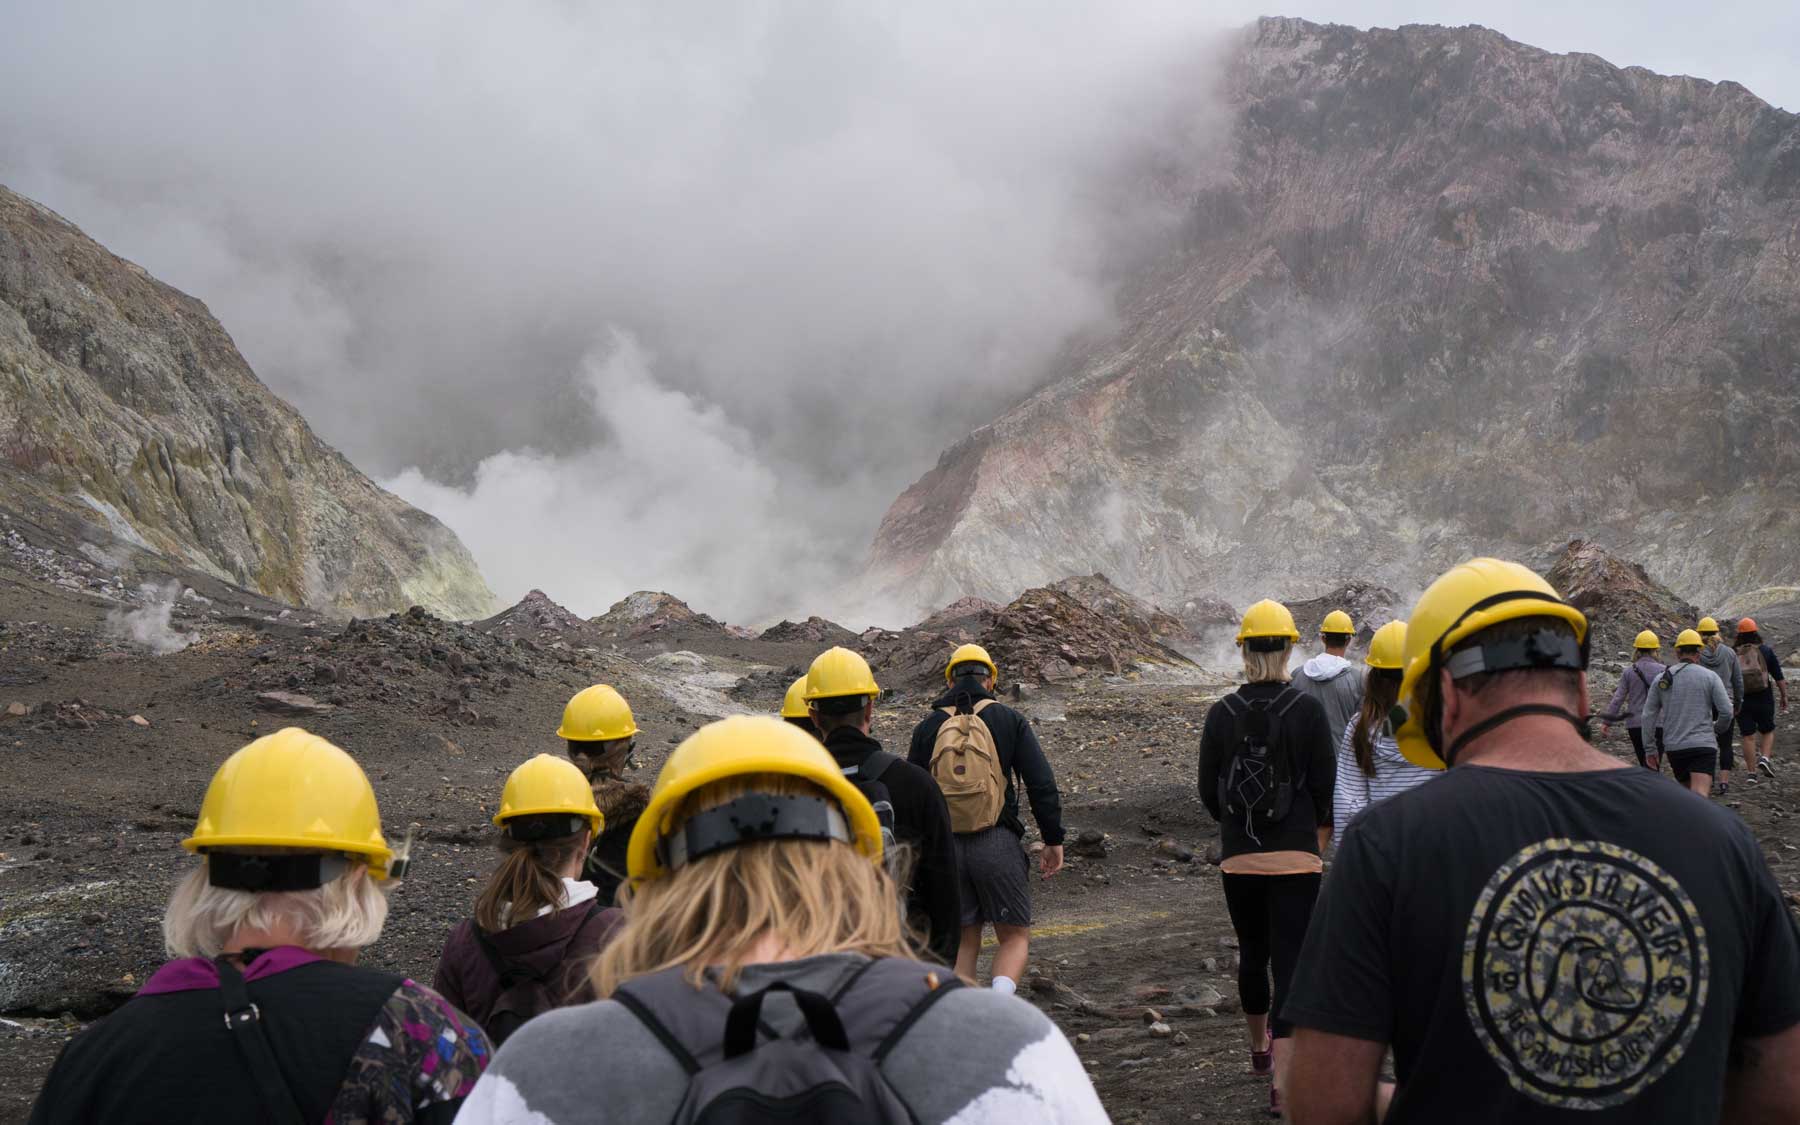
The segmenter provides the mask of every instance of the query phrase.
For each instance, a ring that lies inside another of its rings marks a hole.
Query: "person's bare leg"
[[[994,927],[998,944],[991,968],[991,977],[1006,977],[1016,983],[1021,980],[1028,961],[1030,928],[1025,926],[1004,925],[996,923]]]
[[[1710,795],[1713,779],[1711,775],[1696,772],[1689,776],[1689,788],[1699,795],[1705,797]]]
[[[977,965],[981,947],[983,931],[983,925],[979,924],[963,927],[955,967],[958,976],[969,983],[976,982]]]
[[[1375,1112],[1375,1120],[1379,1122],[1384,1120],[1396,1092],[1396,1083],[1381,1081],[1377,1085],[1374,1108]]]
[[[1268,1032],[1269,1015],[1265,1013],[1260,1015],[1245,1015],[1250,1050],[1258,1053],[1266,1051],[1269,1047]]]
[[[1293,1044],[1292,1037],[1283,1037],[1272,1040],[1273,1060],[1273,1088],[1278,1092],[1284,1088]]]

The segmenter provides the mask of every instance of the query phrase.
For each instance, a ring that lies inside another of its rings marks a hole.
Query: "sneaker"
[[[1729,793],[1730,787],[1730,782],[1720,782],[1715,787],[1713,791],[1716,795],[1723,796]]]
[[[1271,1050],[1249,1052],[1251,1065],[1251,1074],[1261,1076],[1267,1076],[1272,1074],[1273,1067]]]
[[[1773,779],[1775,775],[1770,758],[1764,757],[1759,760],[1757,768],[1766,776]]]

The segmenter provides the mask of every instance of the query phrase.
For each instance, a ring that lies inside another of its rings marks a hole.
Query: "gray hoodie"
[[[1735,651],[1729,646],[1721,643],[1712,649],[1701,649],[1700,664],[1715,673],[1727,686],[1734,711],[1740,706],[1744,696],[1744,683],[1742,669]]]
[[[1341,744],[1345,729],[1358,713],[1363,698],[1363,676],[1350,661],[1343,657],[1322,653],[1309,659],[1290,681],[1295,688],[1319,701],[1324,707],[1331,732],[1334,746]]]
[[[1693,749],[1717,749],[1717,734],[1732,722],[1732,707],[1724,685],[1718,676],[1701,666],[1682,662],[1671,666],[1652,688],[1644,708],[1642,722],[1645,727],[1662,727],[1664,734],[1663,748],[1670,752]]]

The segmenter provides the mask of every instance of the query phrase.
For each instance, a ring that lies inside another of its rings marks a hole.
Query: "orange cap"
[[[1758,626],[1754,619],[1749,617],[1744,617],[1739,622],[1737,628],[1737,632],[1758,632]]]

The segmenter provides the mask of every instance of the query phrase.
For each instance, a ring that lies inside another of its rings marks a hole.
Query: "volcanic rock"
[[[1800,117],[1770,106],[1740,86],[1615,67],[1591,55],[1553,55],[1477,27],[1364,30],[1263,18],[1230,51],[1218,90],[1226,114],[1216,137],[1196,141],[1164,178],[1188,211],[1178,237],[1122,287],[1116,335],[1075,342],[1040,392],[950,447],[890,508],[877,534],[862,587],[924,606],[966,594],[994,599],[1098,566],[1129,589],[1167,606],[1200,589],[1247,601],[1280,589],[1319,589],[1353,573],[1403,590],[1477,551],[1526,559],[1575,534],[1600,539],[1678,587],[1714,603],[1743,588],[1800,584],[1800,511],[1786,493],[1800,466],[1800,270],[1793,269],[1793,211],[1800,194]]]
[[[420,601],[445,614],[469,617],[488,610],[493,599],[467,550],[445,526],[378,487],[313,433],[297,412],[261,384],[205,305],[108,252],[55,213],[0,187],[0,495],[8,506],[48,522],[80,517],[96,542],[151,553],[287,602],[351,612],[380,612]]]
[[[588,622],[599,634],[614,640],[639,640],[656,635],[681,633],[692,631],[727,634],[727,627],[712,617],[695,611],[682,600],[664,592],[638,591],[615,604],[607,612]]]
[[[557,640],[581,643],[595,632],[588,622],[551,599],[540,590],[533,589],[514,605],[494,616],[476,623],[475,627],[483,632],[504,638],[529,637],[538,641]]]
[[[1352,580],[1319,597],[1307,599],[1290,599],[1283,602],[1293,614],[1304,645],[1315,643],[1323,619],[1333,610],[1342,610],[1350,615],[1357,628],[1357,644],[1366,645],[1376,629],[1390,621],[1404,618],[1411,606],[1398,604],[1399,596],[1390,588],[1362,580]]]
[[[1550,564],[1545,577],[1563,597],[1589,617],[1591,651],[1609,656],[1632,649],[1635,635],[1646,628],[1655,631],[1666,646],[1671,646],[1680,630],[1694,626],[1700,611],[1651,578],[1643,566],[1618,557],[1593,542],[1578,539],[1568,542]]]
[[[843,645],[854,647],[859,641],[858,635],[835,623],[815,615],[801,622],[784,620],[764,630],[757,639],[773,642],[810,642],[826,647]]]

